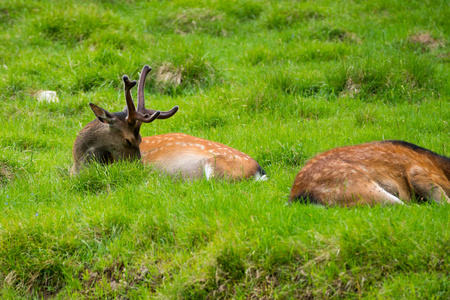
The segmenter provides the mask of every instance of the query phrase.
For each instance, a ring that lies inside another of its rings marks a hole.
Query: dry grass
[[[9,182],[13,180],[14,174],[12,168],[8,165],[6,163],[0,162],[0,188],[6,186]]]
[[[157,88],[161,91],[167,90],[167,88],[176,88],[182,84],[183,80],[182,76],[183,72],[183,67],[176,67],[171,63],[165,62],[158,69],[156,73],[156,84]]]
[[[409,42],[416,45],[420,46],[423,52],[436,49],[444,46],[444,42],[443,40],[432,37],[430,33],[419,33],[417,34],[411,35],[409,38]]]
[[[353,98],[358,94],[360,93],[361,89],[361,85],[360,83],[356,83],[351,79],[353,78],[348,78],[344,88],[342,92],[341,91],[340,96]]]

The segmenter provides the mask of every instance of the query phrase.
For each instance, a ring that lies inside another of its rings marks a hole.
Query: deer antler
[[[145,108],[144,90],[145,82],[146,78],[148,74],[152,69],[147,65],[145,65],[142,70],[140,75],[138,89],[138,107],[137,111],[143,114],[145,114],[152,115],[156,113],[156,110],[148,109]],[[160,119],[166,119],[174,115],[178,110],[178,106],[174,106],[171,110],[167,111],[162,111],[157,118]]]
[[[127,107],[127,116],[126,120],[130,123],[133,123],[136,118],[136,111],[135,107],[134,102],[131,95],[131,89],[135,86],[137,82],[134,80],[135,81],[130,81],[128,76],[124,74],[123,79],[125,92],[125,96]]]
[[[131,89],[136,85],[136,81],[130,81],[128,76],[124,74],[123,78],[125,91],[125,95],[127,106],[128,111],[126,119],[128,123],[135,123],[136,121],[140,121],[145,123],[149,123],[155,120],[160,115],[161,111],[153,111],[151,114],[147,113],[143,114],[140,110],[136,111],[135,105],[131,95]]]

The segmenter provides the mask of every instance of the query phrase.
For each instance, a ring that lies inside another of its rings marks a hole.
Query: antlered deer
[[[238,180],[253,177],[264,180],[266,176],[264,171],[255,160],[246,154],[222,144],[179,133],[172,133],[141,138],[139,131],[142,123],[149,123],[157,119],[165,119],[174,115],[178,109],[178,105],[166,112],[162,112],[145,108],[144,91],[145,80],[151,69],[148,65],[143,67],[139,80],[138,91],[138,103],[136,111],[130,90],[136,85],[136,81],[129,81],[128,76],[123,77],[127,107],[122,112],[111,113],[91,103],[90,106],[97,118],[85,126],[79,133],[74,144],[73,151],[74,165],[71,173],[77,174],[84,165],[92,160],[106,164],[125,159],[132,160],[141,159],[146,164],[154,165],[156,169],[160,170],[174,176],[180,176],[184,178],[199,178],[204,176],[208,179],[214,177],[224,178],[232,180]]]
[[[393,140],[387,140],[358,145],[336,148],[323,153],[310,160],[296,176],[290,194],[290,201],[301,200],[316,204],[352,206],[357,205],[394,204],[403,204],[414,198],[423,198],[428,201],[443,202],[450,202],[450,159],[410,143]]]

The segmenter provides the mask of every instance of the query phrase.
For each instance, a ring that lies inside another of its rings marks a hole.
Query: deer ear
[[[102,122],[110,125],[114,123],[117,119],[117,117],[113,114],[98,106],[92,103],[89,103],[90,106],[92,110],[98,119]]]

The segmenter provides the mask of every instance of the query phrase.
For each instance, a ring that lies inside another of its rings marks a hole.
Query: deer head
[[[139,147],[141,142],[140,127],[142,123],[150,123],[157,119],[165,119],[174,115],[178,110],[178,106],[173,107],[171,110],[163,112],[145,108],[144,92],[145,80],[148,74],[151,70],[150,66],[145,65],[142,70],[140,75],[138,89],[138,104],[136,109],[131,94],[131,89],[136,85],[136,81],[130,81],[127,75],[123,76],[126,103],[127,105],[123,111],[115,113],[111,113],[104,109],[92,103],[89,104],[92,110],[97,118],[86,125],[78,134],[73,147],[73,153],[74,165],[72,169],[72,174],[76,175],[85,164],[93,160],[106,164],[121,160],[139,160],[141,156]]]

